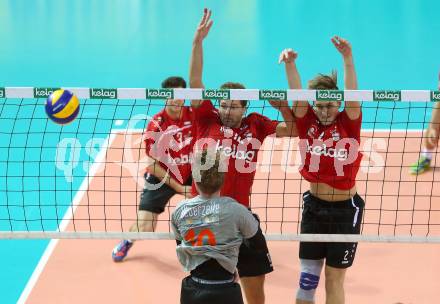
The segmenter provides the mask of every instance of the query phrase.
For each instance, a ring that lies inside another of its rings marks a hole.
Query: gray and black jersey
[[[181,241],[176,250],[180,262],[186,271],[192,271],[198,266],[211,258],[216,260],[224,268],[231,273],[234,273],[238,260],[239,248],[243,240],[253,237],[257,233],[259,225],[258,222],[247,208],[240,204],[232,198],[226,197],[205,198],[200,195],[191,199],[185,200],[180,203],[172,215],[172,226],[176,239]]]

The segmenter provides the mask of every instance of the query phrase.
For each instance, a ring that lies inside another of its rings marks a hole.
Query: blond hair
[[[332,75],[319,74],[314,78],[308,82],[308,85],[309,89],[322,90],[338,90],[337,83],[337,73],[334,69],[331,74]]]

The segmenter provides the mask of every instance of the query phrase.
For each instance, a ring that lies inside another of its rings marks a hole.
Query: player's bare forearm
[[[205,88],[202,81],[203,59],[203,50],[202,41],[198,41],[194,40],[192,50],[190,65],[190,88]],[[201,104],[201,100],[191,100],[191,106],[194,108],[198,108]]]
[[[279,109],[285,122],[278,124],[276,132],[277,137],[294,137],[298,136],[298,135],[295,122],[295,118],[291,109],[287,106],[288,107],[282,107]]]
[[[438,129],[436,130],[440,130],[440,102],[436,102],[434,105],[431,117],[431,125],[432,127]],[[440,72],[438,76],[439,77],[438,82],[438,89],[440,92]]]
[[[183,190],[183,186],[174,178],[161,166],[160,165],[158,161],[152,158],[155,161],[147,167],[146,170],[160,180],[164,180],[165,184],[166,184],[180,194]]]
[[[301,79],[295,63],[294,61],[290,62],[285,63],[285,69],[289,87],[289,89],[300,89],[302,88],[301,83]],[[296,117],[302,117],[306,114],[308,107],[308,102],[306,101],[293,101],[293,115]]]
[[[352,47],[349,41],[341,37],[337,36],[332,36],[331,41],[336,49],[342,56],[344,63],[344,86],[346,90],[358,90],[357,78],[354,65]],[[353,120],[358,119],[361,112],[360,102],[347,100],[345,102],[345,109],[347,114],[349,118]]]
[[[430,127],[440,133],[440,103],[436,102],[433,108],[431,119]]]
[[[203,48],[202,41],[194,40],[192,48],[191,58],[190,65],[190,87],[193,88],[203,88],[202,76],[203,68]]]
[[[197,28],[194,36],[191,56],[190,63],[190,88],[205,88],[202,81],[203,65],[203,41],[207,36],[213,23],[211,19],[211,11],[205,7],[202,18]],[[191,103],[192,106],[197,108],[201,104],[201,100],[193,100]]]
[[[355,70],[354,61],[352,55],[348,55],[350,56],[345,56],[343,57],[344,63],[344,83],[345,89],[350,90],[356,90],[358,89],[356,72]]]
[[[350,90],[358,90],[357,77],[353,57],[351,54],[347,56],[343,56],[344,64],[344,85],[345,89]],[[360,101],[351,101],[347,100],[345,107],[347,114],[350,119],[356,119],[359,117],[361,110]]]
[[[295,61],[293,61],[285,63],[285,69],[289,87],[289,89],[301,89],[301,82],[299,73],[297,69]]]

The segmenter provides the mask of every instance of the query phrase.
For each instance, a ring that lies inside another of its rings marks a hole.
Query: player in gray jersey
[[[228,197],[220,197],[219,193],[224,181],[224,173],[221,169],[220,152],[206,151],[196,154],[195,161],[193,165],[193,176],[200,195],[191,199],[182,201],[172,215],[172,226],[177,242],[177,256],[185,271],[191,272],[189,276],[182,280],[181,303],[189,303],[193,304],[206,303],[214,304],[218,303],[237,304],[243,302],[240,286],[235,281],[235,270],[237,265],[240,246],[244,240],[257,250],[265,244],[261,233],[257,233],[259,229],[258,223],[250,211],[233,199]]]

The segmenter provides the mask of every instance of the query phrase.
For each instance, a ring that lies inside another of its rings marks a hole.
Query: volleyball
[[[77,117],[79,110],[80,106],[78,98],[71,92],[63,89],[60,89],[53,92],[47,99],[45,109],[48,116],[52,121],[58,124],[64,125],[69,123],[73,121]]]

